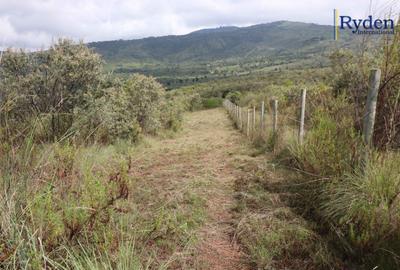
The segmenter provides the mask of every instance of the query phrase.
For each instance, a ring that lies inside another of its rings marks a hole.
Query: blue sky
[[[377,16],[382,16],[389,12],[390,6],[398,13],[400,6],[400,0],[280,0],[195,0],[172,0],[166,1],[142,0],[0,0],[0,47],[20,47],[30,49],[44,48],[60,37],[66,37],[87,42],[104,40],[127,39],[174,34],[185,34],[198,29],[230,25],[243,26],[280,20],[311,22],[321,24],[332,24],[332,9],[337,8],[343,14],[361,18],[371,13]]]

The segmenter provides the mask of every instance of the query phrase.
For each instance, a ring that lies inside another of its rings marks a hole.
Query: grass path
[[[344,269],[340,260],[330,249],[329,243],[315,230],[315,224],[302,216],[302,211],[292,204],[299,198],[297,192],[288,188],[299,176],[297,172],[288,170],[276,163],[271,155],[259,152],[234,126],[222,108],[195,112],[186,114],[183,123],[183,129],[171,138],[155,138],[148,140],[147,146],[134,155],[132,172],[137,180],[135,192],[131,195],[142,217],[149,216],[153,224],[150,230],[146,250],[152,252],[154,260],[150,269],[207,269],[212,270],[283,269]]]
[[[234,129],[225,112],[221,108],[190,113],[185,116],[183,130],[172,138],[150,141],[149,146],[140,151],[133,162],[135,168],[133,172],[136,179],[146,185],[136,185],[144,187],[136,191],[136,200],[142,203],[143,211],[153,202],[147,198],[156,196],[163,206],[169,209],[169,213],[182,216],[173,220],[187,219],[185,226],[193,229],[182,230],[197,241],[187,241],[187,245],[181,246],[179,241],[171,249],[173,254],[167,268],[176,269],[248,269],[245,258],[234,239],[234,221],[232,209],[235,205],[234,196],[235,182],[244,173],[240,167],[241,156],[249,149],[240,133]],[[181,221],[176,227],[183,226]]]

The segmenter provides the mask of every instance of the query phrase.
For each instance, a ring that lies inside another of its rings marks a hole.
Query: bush
[[[184,101],[182,101],[182,98],[172,98],[170,97],[165,101],[161,107],[162,112],[160,116],[160,119],[164,128],[166,129],[170,129],[174,131],[178,131],[181,126],[183,118],[183,113],[185,110],[186,105]]]
[[[57,246],[64,241],[76,240],[80,237],[88,234],[93,236],[92,240],[97,241],[103,237],[102,228],[108,222],[111,209],[114,204],[117,200],[126,198],[128,194],[127,173],[128,166],[125,160],[116,155],[108,157],[107,163],[101,162],[95,162],[95,160],[86,160],[85,155],[80,157],[79,164],[74,163],[79,159],[75,149],[70,146],[59,146],[55,145],[54,162],[57,167],[55,181],[49,181],[48,184],[36,191],[32,200],[28,206],[32,216],[32,225],[39,229],[38,235],[43,241],[46,246],[51,247]],[[60,166],[66,167],[60,171]]]
[[[7,50],[4,54],[1,62],[0,71],[0,108],[4,109],[6,113],[0,115],[0,126],[7,129],[10,136],[20,136],[37,119],[44,120],[41,124],[44,131],[42,140],[54,140],[63,136],[71,125],[73,121],[65,121],[67,117],[72,115],[74,108],[83,101],[83,97],[88,91],[96,89],[102,79],[102,62],[100,56],[87,47],[82,43],[76,44],[68,40],[60,40],[57,44],[44,51],[40,51],[33,54],[20,51]]]
[[[203,100],[203,107],[206,109],[216,108],[222,106],[222,102],[223,100],[222,98],[210,97],[212,98],[207,98]]]
[[[202,108],[202,99],[199,93],[192,93],[188,98],[188,110],[193,111],[194,111],[198,110]]]
[[[99,98],[95,98],[91,95],[87,95],[87,108],[78,110],[74,113],[77,115],[73,128],[74,134],[78,141],[87,142],[93,142],[94,141],[102,143],[114,143],[118,140],[122,139],[134,142],[138,139],[141,129],[133,111],[126,92],[121,88],[111,88],[102,90],[102,93]]]
[[[142,128],[144,132],[155,133],[161,128],[161,107],[165,99],[165,91],[161,84],[159,84],[153,77],[147,77],[143,75],[135,74],[126,81],[123,87],[127,95],[127,101],[130,107],[129,111],[133,112],[139,124]]]
[[[347,51],[343,50],[337,51],[331,55],[334,79],[333,82],[334,93],[339,95],[344,94],[351,100],[354,119],[357,130],[361,130],[365,111],[365,105],[369,84],[370,69],[374,67],[379,67],[382,71],[380,88],[378,95],[376,116],[374,130],[373,142],[374,146],[382,150],[386,150],[395,149],[400,147],[399,140],[400,136],[398,131],[400,115],[399,97],[400,73],[400,48],[399,44],[400,38],[400,24],[397,24],[394,35],[385,35],[380,42],[382,42],[381,46],[372,46],[369,53],[364,49],[357,54],[349,50]]]
[[[232,103],[237,104],[239,103],[241,97],[241,93],[237,91],[233,92],[229,92],[226,96],[225,98],[231,101]]]

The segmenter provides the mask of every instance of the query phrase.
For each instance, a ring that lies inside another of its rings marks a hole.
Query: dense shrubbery
[[[104,143],[114,142],[119,139],[127,140],[132,142],[136,141],[141,131],[141,127],[131,108],[127,93],[120,86],[119,88],[111,87],[112,88],[102,89],[100,97],[96,98],[91,94],[86,95],[86,101],[85,108],[80,108],[75,111],[76,118],[73,124],[72,129],[75,139],[83,142],[92,141]]]
[[[21,51],[8,51],[4,53],[1,64],[0,73],[0,94],[1,100],[0,107],[2,111],[0,121],[3,136],[19,138],[36,122],[40,125],[42,137],[36,139],[45,140],[54,140],[63,136],[73,122],[73,109],[84,101],[83,96],[89,91],[96,89],[102,79],[102,65],[100,57],[82,44],[75,45],[68,41],[61,41],[48,50],[35,53],[28,53]]]
[[[335,140],[344,142],[341,147],[349,156],[353,156],[352,160],[338,159],[335,164],[346,161],[347,169],[341,171],[333,181],[324,186],[320,197],[321,201],[320,212],[323,218],[332,224],[339,233],[343,241],[347,241],[349,244],[345,251],[372,267],[378,265],[385,269],[397,269],[400,264],[399,258],[400,250],[399,225],[400,213],[398,209],[398,198],[400,182],[398,164],[399,160],[398,155],[387,151],[397,148],[399,143],[398,130],[399,120],[398,116],[400,111],[398,106],[400,89],[398,58],[400,54],[398,43],[400,35],[398,30],[395,36],[386,37],[382,55],[370,59],[366,56],[358,59],[358,65],[350,58],[338,65],[345,68],[337,73],[339,79],[335,80],[334,89],[337,93],[342,92],[348,99],[349,107],[345,110],[353,113],[353,117],[346,117],[352,122],[347,122],[348,128],[340,119],[340,113],[331,112],[329,116],[336,124],[334,130],[342,134]],[[353,127],[353,134],[361,129],[361,125],[365,109],[365,102],[369,82],[368,77],[370,68],[375,66],[381,67],[382,71],[381,85],[378,96],[378,103],[373,142],[376,149],[371,153],[372,157],[364,168],[358,162],[358,166],[354,166],[354,158],[362,158],[363,151],[359,140],[354,135],[344,139],[343,134],[349,134],[349,130]],[[358,76],[351,76],[358,72]],[[346,80],[346,75],[351,77]],[[370,254],[369,258],[364,254]],[[330,157],[334,156],[332,151]],[[342,85],[337,84],[342,81]],[[334,67],[338,66],[336,62]]]
[[[39,141],[56,141],[65,137],[72,137],[79,142],[114,142],[118,139],[126,139],[132,141],[136,141],[140,133],[157,133],[160,129],[172,127],[176,129],[179,125],[181,110],[173,112],[172,103],[183,100],[167,100],[165,90],[155,79],[141,75],[133,75],[125,81],[110,80],[103,75],[101,58],[82,44],[75,45],[69,41],[62,40],[48,50],[34,53],[26,53],[22,51],[8,51],[4,54],[0,70],[0,94],[1,100],[0,137],[7,137],[13,140],[23,138],[27,130],[34,130],[34,140]]]
[[[156,133],[161,127],[162,102],[165,102],[165,91],[161,85],[154,79],[141,75],[134,75],[127,80],[123,87],[128,97],[127,101],[131,106],[133,114],[144,131],[148,133]]]
[[[124,238],[147,234],[142,232],[126,233],[133,228],[114,229],[123,223],[114,217],[125,211],[124,204],[132,190],[133,180],[127,177],[131,165],[130,150],[142,134],[157,134],[164,129],[179,130],[183,111],[197,108],[198,96],[194,95],[189,97],[166,93],[163,87],[153,78],[135,74],[125,80],[117,80],[103,73],[101,57],[83,45],[62,40],[48,50],[31,53],[10,50],[4,53],[0,67],[0,268],[9,269],[86,269],[102,255],[111,256],[99,259],[98,267],[102,269],[114,269],[118,263],[128,262],[121,269],[144,268],[148,262],[141,262],[133,256],[137,248],[131,244],[139,239]],[[156,222],[140,216],[141,227],[151,227]],[[121,257],[118,262],[113,256],[119,253]]]

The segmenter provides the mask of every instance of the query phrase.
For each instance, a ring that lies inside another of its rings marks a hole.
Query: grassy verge
[[[56,144],[39,146],[27,143],[25,151],[17,151],[15,157],[9,152],[9,160],[2,159],[0,206],[0,265],[2,269],[41,269],[45,268],[58,269],[166,269],[183,262],[185,256],[191,256],[190,249],[195,239],[194,230],[202,223],[204,202],[201,198],[188,189],[177,196],[165,197],[153,183],[144,181],[131,173],[141,147],[122,142],[111,146],[74,147],[68,144]]]
[[[271,177],[267,172],[256,168],[262,178],[269,179],[268,187],[263,196],[268,196],[271,191],[271,187],[277,188],[272,191],[291,195],[284,202],[309,224],[317,224],[311,226],[312,230],[323,237],[323,242],[329,243],[330,250],[337,254],[335,261],[342,261],[356,269],[371,269],[375,267],[381,267],[385,269],[397,269],[399,265],[399,223],[398,200],[400,177],[400,172],[398,167],[399,155],[393,151],[372,151],[367,165],[363,167],[362,163],[364,148],[359,133],[354,127],[354,122],[349,114],[350,106],[346,101],[340,98],[330,98],[325,101],[328,106],[318,106],[313,110],[309,120],[310,125],[303,145],[299,145],[292,133],[285,133],[286,125],[275,134],[269,134],[263,138],[254,140],[254,144],[260,149],[266,149],[274,152],[274,160],[280,166],[286,166],[290,171],[299,172],[292,177],[287,177],[283,183],[271,185],[270,181]],[[254,254],[253,249],[263,248],[264,243],[250,238],[249,243],[254,246],[247,249]],[[278,249],[285,246],[285,240],[279,240]],[[257,221],[250,232],[261,226]],[[322,270],[328,266],[319,266]],[[279,225],[279,229],[285,226]],[[258,234],[253,232],[253,236]]]
[[[304,219],[295,209],[291,207],[289,202],[294,197],[284,187],[285,178],[289,176],[287,171],[277,170],[273,163],[261,161],[259,165],[248,168],[248,173],[245,179],[238,179],[236,183],[237,199],[236,211],[238,216],[237,237],[244,247],[254,267],[258,269],[337,269],[341,267],[341,263],[330,250],[327,243],[316,231],[316,225]]]

